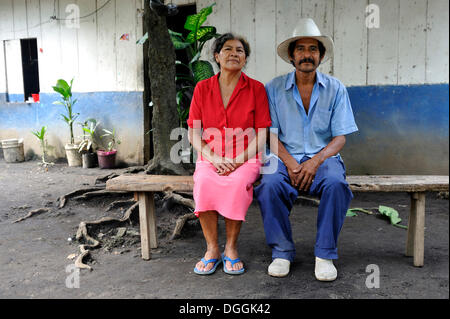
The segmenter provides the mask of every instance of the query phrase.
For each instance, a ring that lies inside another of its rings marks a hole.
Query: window
[[[38,59],[37,42],[37,38],[29,38],[31,39],[9,40],[3,41],[4,59],[5,65],[6,99],[7,102],[23,102],[32,98],[32,94],[38,94],[40,90],[39,81]]]

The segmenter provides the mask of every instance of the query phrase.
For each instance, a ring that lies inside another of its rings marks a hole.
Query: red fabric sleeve
[[[202,100],[200,84],[197,84],[194,90],[193,98],[192,98],[189,112],[189,116],[187,122],[188,126],[193,129],[193,121],[196,120],[202,120],[201,103]]]
[[[255,98],[256,102],[255,111],[255,128],[265,128],[271,126],[271,121],[268,101],[267,94],[263,84],[259,82],[255,82]]]

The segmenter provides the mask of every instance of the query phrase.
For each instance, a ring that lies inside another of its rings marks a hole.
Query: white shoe
[[[270,276],[279,277],[284,277],[288,275],[290,270],[290,261],[285,259],[279,258],[275,258],[268,268],[268,273]]]
[[[317,257],[316,256],[315,269],[315,276],[317,280],[322,281],[334,281],[337,277],[337,270],[334,265],[332,260],[330,259],[324,259]]]

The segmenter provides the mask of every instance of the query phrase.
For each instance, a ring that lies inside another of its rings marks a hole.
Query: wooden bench
[[[353,192],[409,192],[411,199],[406,245],[406,256],[414,256],[414,266],[420,267],[424,265],[424,236],[425,214],[425,194],[429,191],[449,191],[449,176],[435,176],[387,175],[385,176],[348,176],[347,180]],[[154,192],[175,191],[185,191],[189,192],[193,190],[193,176],[164,176],[143,174],[141,175],[122,175],[107,181],[106,188],[110,190],[131,191],[135,193],[135,198],[139,200],[140,229],[141,239],[141,250],[142,258],[148,261],[151,257],[150,248],[157,248],[157,233],[154,200]]]

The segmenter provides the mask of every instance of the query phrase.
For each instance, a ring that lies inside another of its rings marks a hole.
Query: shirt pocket
[[[312,123],[312,128],[315,132],[319,134],[323,134],[329,132],[330,132],[331,124],[331,119],[332,111],[327,108],[323,108],[317,107],[319,108],[316,108]]]

